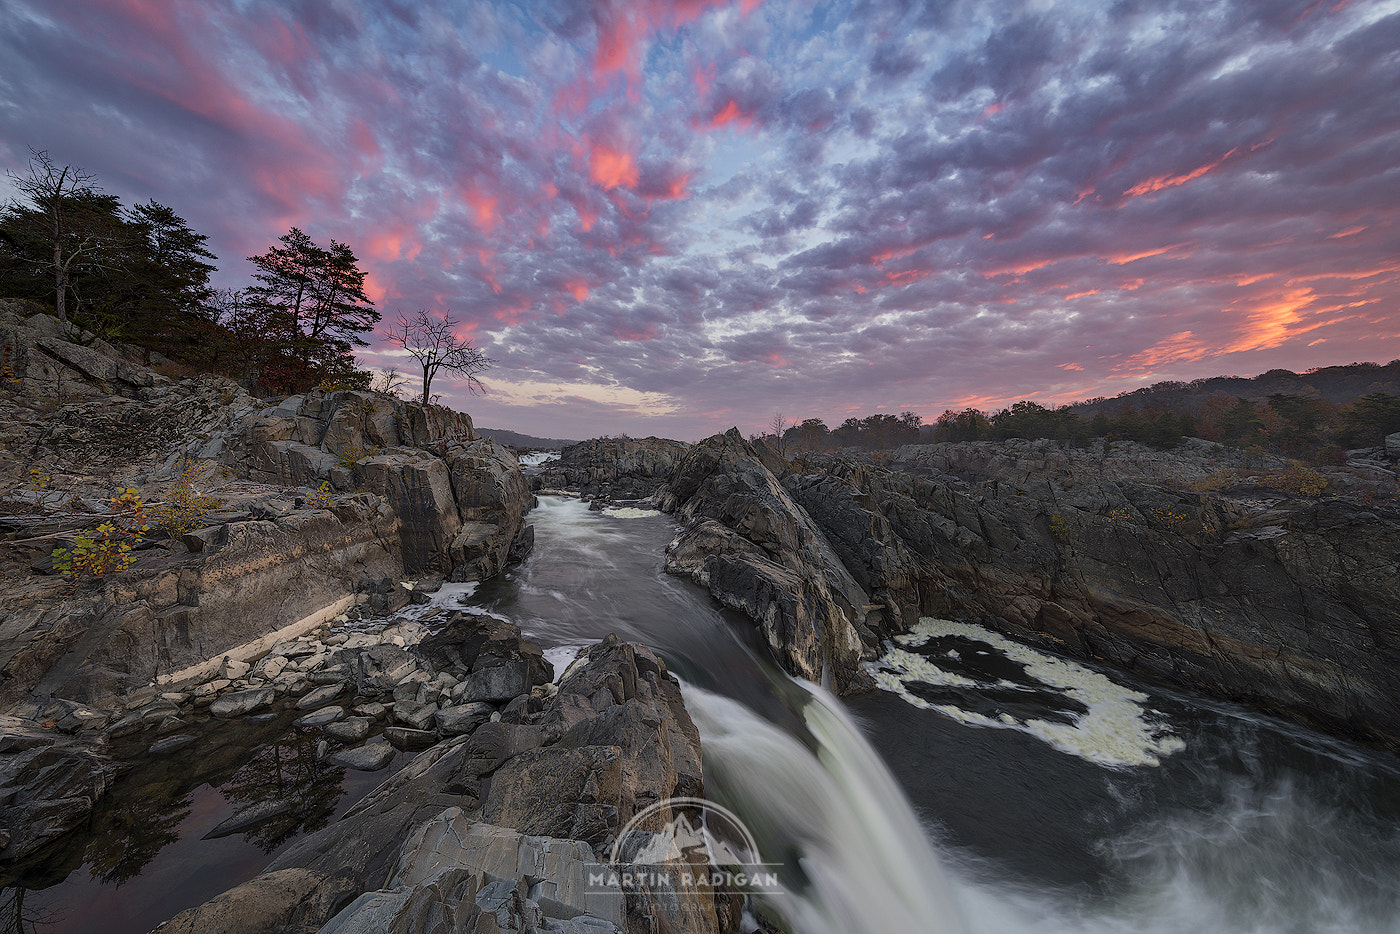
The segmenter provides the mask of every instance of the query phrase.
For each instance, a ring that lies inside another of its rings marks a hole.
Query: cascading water
[[[765,660],[749,623],[724,613],[700,590],[663,573],[661,552],[672,530],[667,519],[625,512],[591,513],[577,501],[543,500],[537,523],[538,553],[509,579],[484,586],[477,598],[546,644],[586,642],[610,632],[653,645],[685,680],[687,704],[702,731],[708,793],[739,814],[757,838],[764,862],[776,863],[786,895],[766,897],[757,910],[783,920],[797,934],[1342,934],[1400,934],[1400,783],[1391,762],[1360,749],[1235,709],[1126,684],[1118,676],[1038,653],[977,627],[930,620],[893,651],[881,673],[887,689],[840,702],[816,686],[794,683]]]
[[[835,699],[823,689],[803,682],[793,685],[807,697],[799,701],[807,743],[775,726],[734,700],[688,685],[685,701],[701,732],[709,794],[739,814],[756,837],[765,860],[782,859],[783,895],[764,896],[764,910],[803,934],[962,934],[964,929],[955,903],[943,879],[943,871],[917,816],[879,758]]]
[[[1392,759],[1234,708],[1126,683],[1121,676],[1038,652],[968,624],[926,619],[870,669],[884,689],[838,701],[819,687],[794,682],[769,663],[751,623],[719,608],[704,590],[664,572],[662,552],[674,529],[667,518],[644,510],[591,510],[579,501],[544,496],[534,514],[537,549],[525,564],[481,585],[448,585],[433,604],[498,615],[516,623],[561,665],[580,647],[611,633],[653,646],[684,681],[686,702],[702,732],[708,793],[742,817],[785,893],[755,896],[755,911],[804,934],[1400,934],[1400,778]],[[122,926],[113,919],[143,898],[168,897],[174,907],[150,909],[161,918],[252,875],[265,861],[219,854],[237,838],[199,843],[196,837],[176,843],[118,892],[103,891],[104,930],[145,931],[135,915]],[[37,907],[89,902],[95,897],[80,880],[30,894]],[[207,789],[196,810],[219,805],[219,793]],[[84,931],[82,914],[60,930]]]

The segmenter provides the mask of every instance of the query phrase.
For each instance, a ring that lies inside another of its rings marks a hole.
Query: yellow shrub
[[[1329,482],[1323,473],[1294,461],[1282,472],[1261,477],[1260,482],[1266,487],[1288,493],[1311,497],[1319,496],[1327,490]]]
[[[85,530],[76,534],[74,546],[70,549],[56,549],[53,553],[53,567],[61,573],[78,577],[100,576],[127,569],[136,559],[132,553],[133,538],[130,533],[106,521],[91,532]]]

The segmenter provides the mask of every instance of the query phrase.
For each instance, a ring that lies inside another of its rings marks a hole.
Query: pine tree
[[[342,379],[354,374],[353,348],[367,344],[359,335],[372,332],[380,317],[365,292],[365,277],[351,248],[332,239],[327,250],[295,226],[265,253],[247,258],[260,270],[253,277],[259,283],[246,289],[248,302],[266,328],[266,338],[279,344],[286,367],[277,380],[290,386],[309,384],[321,379]]]

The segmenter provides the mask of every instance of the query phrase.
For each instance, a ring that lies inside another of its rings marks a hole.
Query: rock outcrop
[[[699,796],[703,791],[698,733],[681,703],[678,685],[654,653],[612,637],[593,647],[553,686],[548,665],[514,627],[491,618],[457,616],[449,626],[415,646],[390,643],[343,649],[329,657],[326,670],[343,674],[352,702],[415,696],[440,713],[462,705],[481,671],[517,671],[526,689],[508,700],[484,703],[492,713],[460,735],[431,730],[427,749],[333,824],[292,844],[257,878],[162,925],[161,934],[217,929],[232,934],[263,932],[272,923],[307,932],[475,930],[597,932],[726,931],[738,920],[734,903],[726,897],[678,884],[669,888],[605,891],[586,880],[606,868],[612,839],[641,808],[678,796]],[[392,704],[395,719],[414,715],[407,699]]]
[[[968,619],[1076,655],[1298,717],[1326,728],[1395,744],[1400,736],[1400,577],[1394,573],[1394,555],[1400,552],[1400,506],[1391,495],[1376,496],[1369,470],[1345,467],[1324,472],[1340,495],[1309,496],[1242,475],[1218,483],[1202,482],[1236,465],[1237,455],[1200,443],[1161,453],[1125,443],[1068,450],[1050,441],[923,446],[899,451],[893,463],[925,476],[867,468],[840,468],[836,474],[877,505],[908,553],[919,556],[917,600],[925,613]],[[820,521],[846,521],[825,513]]]
[[[586,441],[563,448],[559,459],[548,462],[530,480],[535,491],[553,489],[578,493],[585,497],[607,500],[633,500],[645,498],[655,493],[671,478],[690,446],[683,442],[651,437],[645,439],[603,438]]]
[[[215,435],[189,454],[222,462],[249,479],[313,487],[323,482],[338,490],[365,490],[382,497],[400,519],[404,573],[415,575],[434,571],[455,580],[474,580],[495,575],[513,554],[524,554],[532,541],[523,517],[535,503],[514,455],[498,444],[475,436],[469,415],[367,392],[343,391],[327,393],[317,392],[291,397],[239,424],[236,430]]]
[[[207,676],[211,666],[236,667],[343,610],[359,604],[387,614],[408,599],[405,576],[480,580],[528,552],[533,539],[524,517],[535,501],[512,453],[474,434],[469,416],[371,393],[318,391],[268,404],[219,377],[171,379],[146,364],[173,369],[157,354],[105,343],[42,314],[23,317],[16,306],[0,302],[0,646],[0,710],[56,734],[39,782],[20,758],[9,756],[3,828],[35,823],[38,842],[85,817],[110,771],[103,746],[110,730],[130,731],[130,705],[143,708],[137,726],[180,720],[173,682]],[[106,521],[132,529],[115,540],[128,552],[112,571],[74,581],[57,577],[51,553]],[[291,688],[269,676],[237,698],[209,689],[202,700],[217,715],[264,708]],[[146,516],[128,522],[108,508],[111,496],[133,488],[146,500]],[[200,504],[166,526],[150,520],[177,499]],[[161,753],[192,740],[172,726]],[[160,682],[169,695],[145,711]],[[246,673],[219,672],[231,684]],[[17,836],[0,850],[28,845]],[[471,718],[453,720],[460,732]]]
[[[1326,479],[1331,493],[1309,496],[1281,461],[1249,468],[1242,453],[1195,441],[1167,453],[1123,443],[1075,449],[1047,441],[908,446],[897,452],[889,469],[837,458],[810,458],[800,473],[730,432],[694,446],[656,501],[689,525],[668,549],[667,568],[707,586],[717,599],[753,617],[782,665],[797,675],[828,678],[842,691],[864,686],[859,662],[924,615],[971,620],[1054,650],[1296,717],[1334,731],[1400,744],[1400,577],[1393,569],[1400,550],[1400,516],[1393,464],[1379,448],[1303,480]]]
[[[824,533],[767,468],[759,452],[734,429],[692,447],[657,500],[690,526],[667,550],[667,568],[706,585],[717,599],[753,618],[776,656],[790,672],[818,682],[830,677],[838,690],[848,691],[868,684],[859,663],[866,646],[876,642],[875,633],[886,628],[880,620],[883,611],[849,572]]]
[[[0,306],[0,337],[8,370],[0,394],[0,474],[7,515],[0,515],[7,581],[0,589],[0,709],[7,709],[31,693],[95,705],[354,598],[397,593],[396,580],[432,574],[457,580],[481,580],[527,552],[534,538],[523,518],[535,501],[512,453],[474,435],[469,416],[366,392],[312,392],[267,406],[230,381],[210,376],[174,381],[140,363],[141,351],[106,344],[42,314],[26,318]],[[61,582],[29,571],[51,572],[50,551],[71,544],[73,533],[111,519],[105,501],[120,489],[137,488],[148,500],[159,499],[188,465],[200,465],[197,494],[218,499],[196,516],[200,526],[161,538],[159,529],[139,543],[131,568],[83,582],[73,594]]]

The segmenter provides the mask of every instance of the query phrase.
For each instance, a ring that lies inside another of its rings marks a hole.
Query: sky
[[[912,410],[930,421],[947,408],[996,409],[1023,398],[1049,405],[1175,380],[1400,358],[1400,0],[914,2],[910,0],[635,0],[477,3],[428,0],[3,0],[0,4],[0,168],[24,174],[31,148],[87,170],[128,204],[154,197],[208,236],[223,287],[250,285],[251,263],[292,226],[352,246],[386,323],[398,310],[448,312],[494,361],[481,396],[442,374],[433,389],[481,425],[569,439],[621,433],[695,440],[731,427],[759,432],[778,414],[827,421]],[[380,337],[361,361],[412,370]]]

